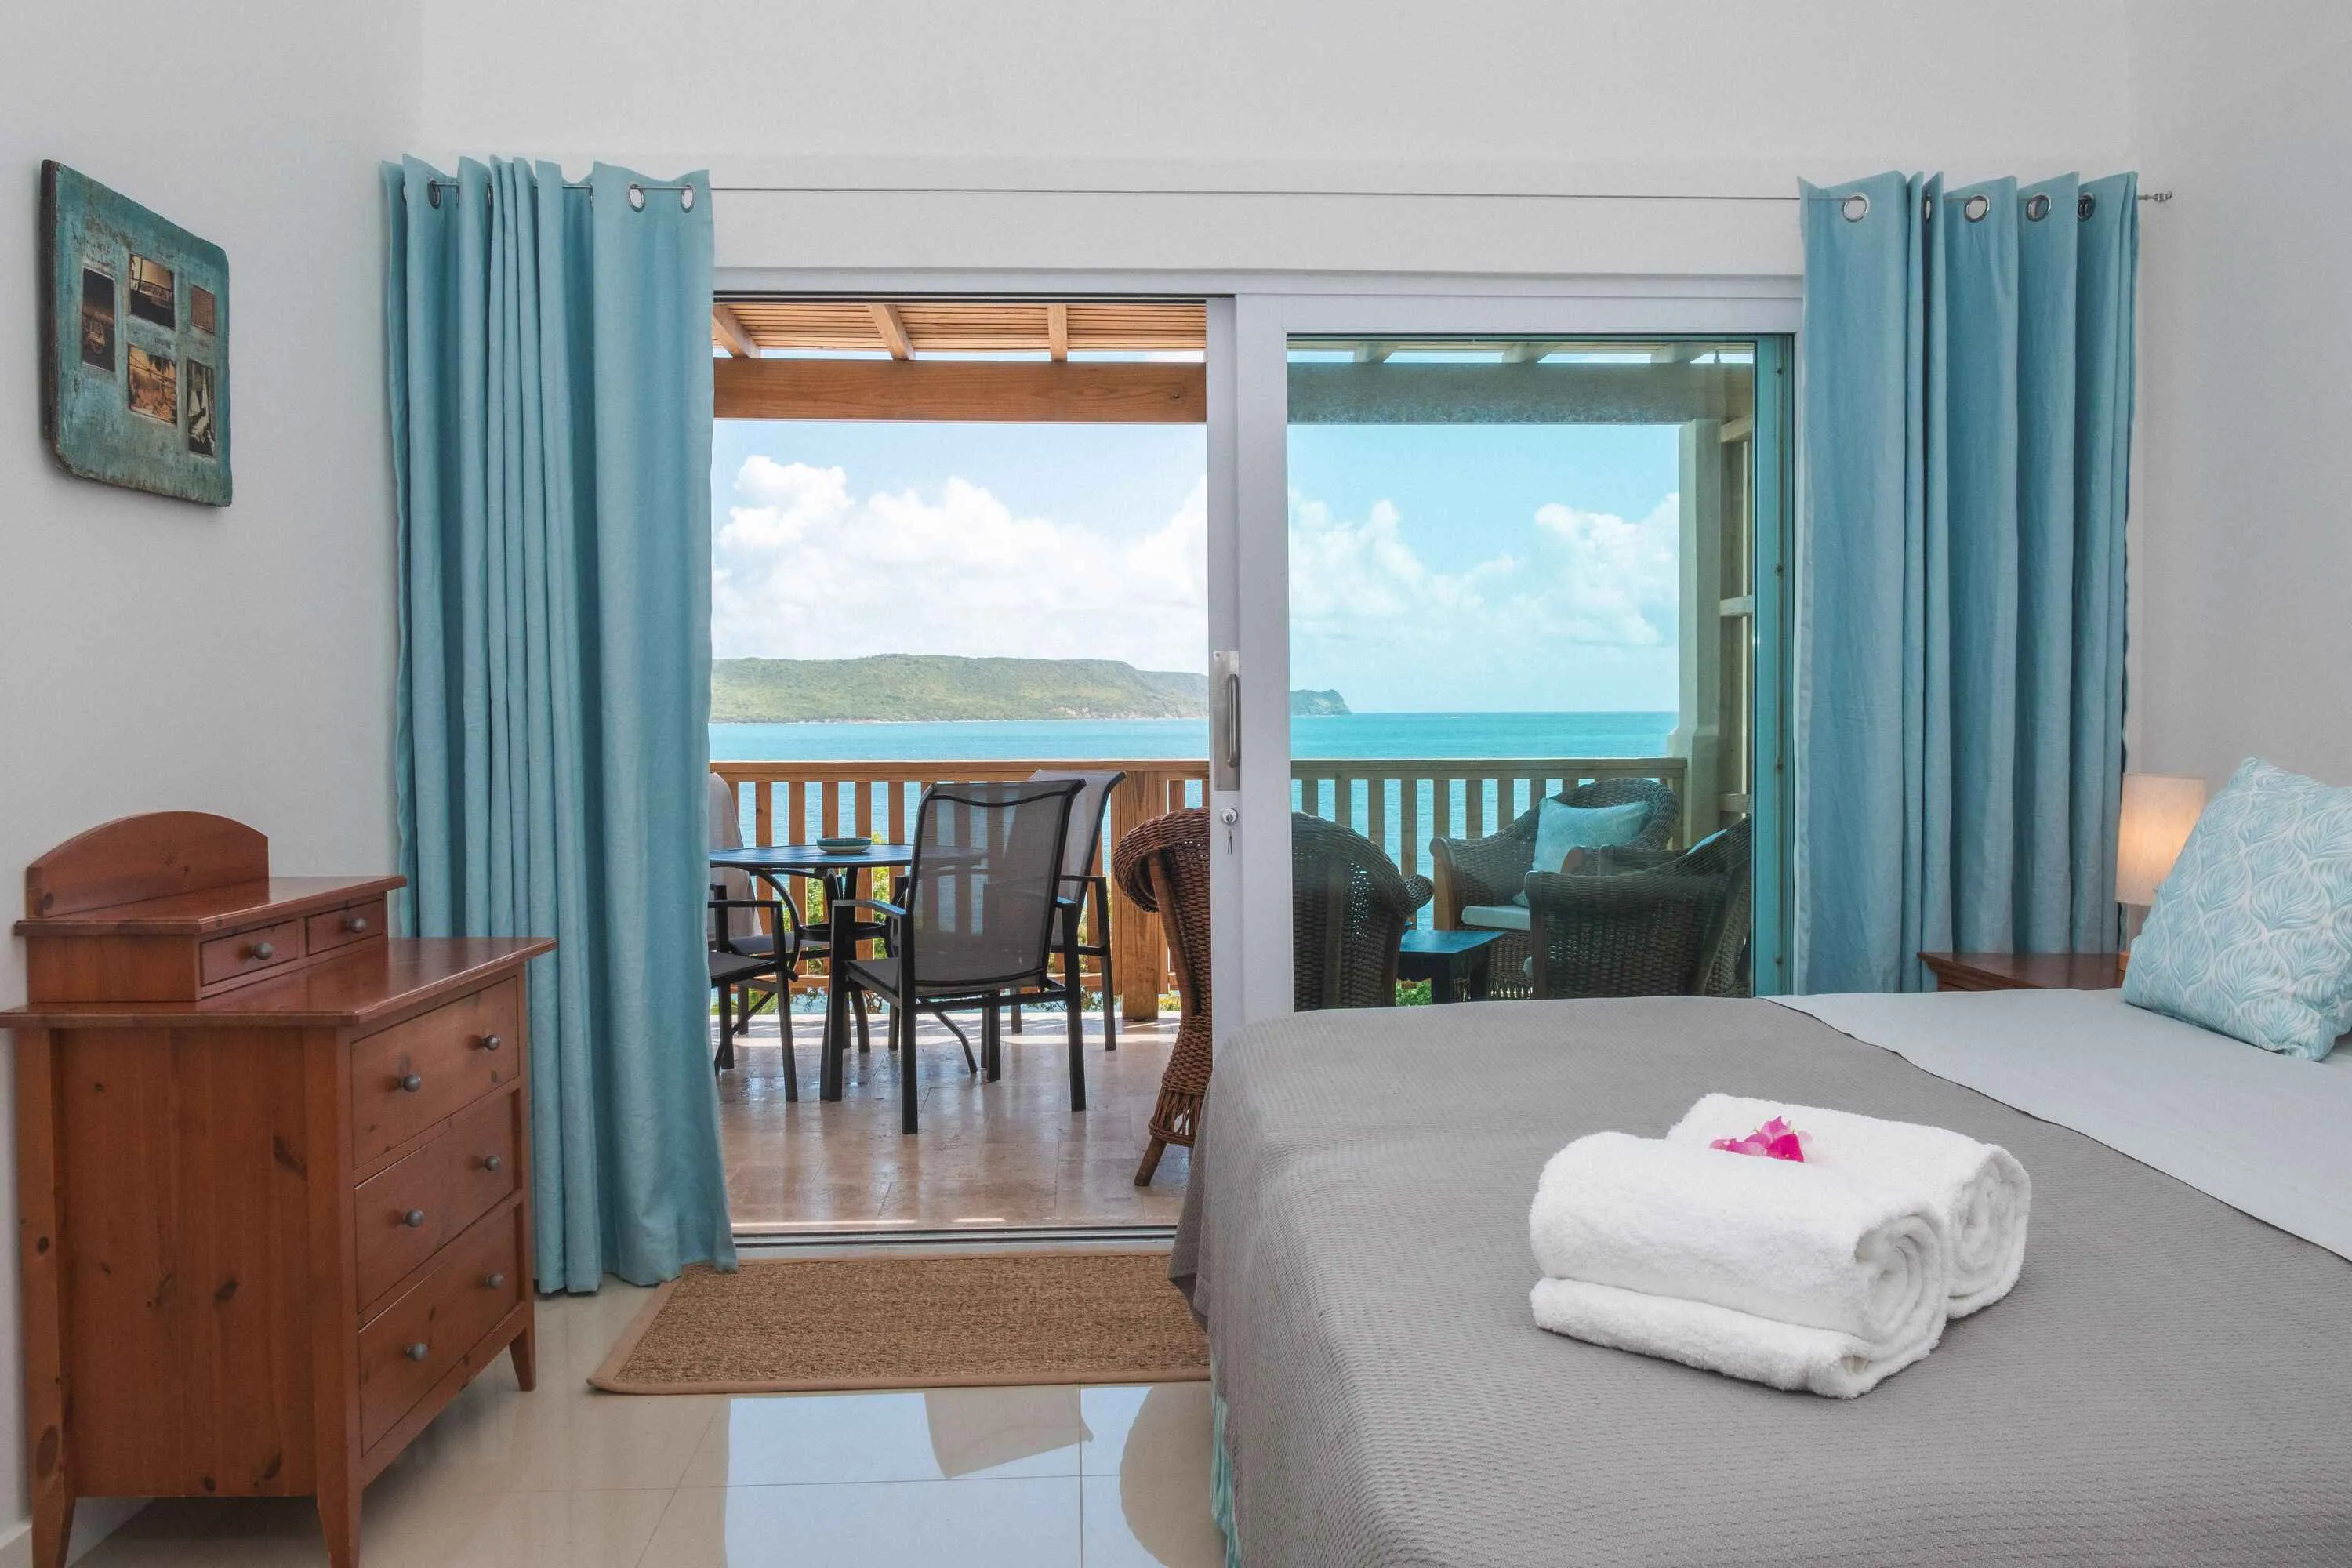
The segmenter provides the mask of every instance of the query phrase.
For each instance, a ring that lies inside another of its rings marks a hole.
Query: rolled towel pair
[[[1530,1296],[1537,1324],[1553,1331],[1787,1389],[1840,1397],[1857,1396],[1935,1348],[1947,1318],[1948,1257],[1940,1218],[1920,1197],[1809,1164],[1728,1154],[1701,1147],[1605,1131],[1577,1140],[1547,1163],[1530,1214],[1530,1239],[1545,1278]]]
[[[1946,1129],[1888,1121],[1834,1110],[1712,1093],[1704,1096],[1666,1135],[1667,1142],[1706,1148],[1718,1139],[1740,1137],[1778,1116],[1807,1134],[1806,1163],[1818,1168],[1859,1176],[1924,1200],[1941,1216],[1950,1253],[1950,1317],[1965,1317],[2003,1298],[2020,1278],[2032,1197],[2030,1181],[2021,1164],[2006,1151]]]

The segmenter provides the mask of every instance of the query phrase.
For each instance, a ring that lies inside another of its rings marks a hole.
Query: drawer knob
[[[483,1284],[486,1289],[496,1290],[505,1288],[506,1277],[502,1272],[492,1272],[484,1278]]]
[[[499,1172],[502,1167],[502,1156],[493,1153],[484,1157],[482,1163],[485,1171],[492,1173]]]
[[[496,1033],[490,1033],[480,1037],[479,1047],[487,1051],[497,1051],[502,1047],[503,1042],[501,1036]]]
[[[410,1228],[421,1228],[425,1223],[425,1213],[420,1209],[411,1209],[403,1215],[404,1224]]]
[[[424,1342],[416,1342],[406,1346],[404,1351],[405,1358],[415,1363],[421,1363],[426,1359],[429,1354],[429,1345]]]
[[[399,1087],[404,1092],[415,1093],[421,1090],[423,1084],[422,1077],[413,1072],[403,1076],[399,1081]]]
[[[274,957],[276,949],[271,942],[260,941],[251,944],[248,950],[249,956],[256,961],[268,961]]]
[[[367,931],[371,926],[371,922],[365,915],[347,915],[341,923],[346,931],[356,934]]]

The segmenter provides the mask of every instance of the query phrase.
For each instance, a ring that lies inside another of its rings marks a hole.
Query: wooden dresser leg
[[[33,1568],[66,1568],[75,1500],[60,1489],[37,1490],[33,1500],[32,1557]]]
[[[509,1353],[514,1372],[520,1390],[529,1394],[536,1388],[535,1326],[525,1326],[510,1343]]]
[[[321,1486],[316,1499],[331,1568],[358,1568],[361,1489],[333,1478],[321,1478]]]

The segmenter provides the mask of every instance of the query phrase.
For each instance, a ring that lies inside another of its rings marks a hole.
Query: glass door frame
[[[1759,995],[1787,990],[1793,581],[1795,338],[1801,312],[1796,297],[1708,290],[1706,279],[1680,284],[1635,282],[1590,294],[1246,292],[1211,301],[1208,344],[1211,646],[1238,651],[1240,712],[1238,787],[1210,791],[1213,842],[1213,971],[1220,1042],[1247,1023],[1292,1011],[1288,556],[1288,349],[1294,336],[1740,338],[1756,341],[1755,479],[1754,769],[1751,812],[1773,831],[1758,835],[1755,988]]]

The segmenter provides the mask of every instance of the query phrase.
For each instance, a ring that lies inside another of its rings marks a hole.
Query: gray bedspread
[[[1770,1003],[1659,999],[1315,1013],[1253,1028],[1220,1055],[1171,1268],[1209,1331],[1225,1419],[1239,1543],[1247,1567],[1568,1564],[1780,1565],[2241,1564],[2279,1568],[2352,1564],[2352,1265],[2075,1132],[2032,1118]],[[2013,1151],[2032,1175],[2033,1210],[2024,1275],[2009,1299],[1949,1328],[1935,1353],[1855,1402],[1787,1394],[1545,1333],[1531,1323],[1526,1212],[1543,1161],[1570,1138],[1608,1127],[1656,1135],[1707,1089],[1826,1105],[1954,1128]]]

